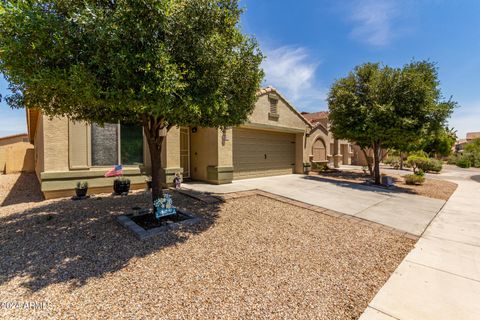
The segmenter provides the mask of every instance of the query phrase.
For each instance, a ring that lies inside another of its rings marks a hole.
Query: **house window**
[[[91,142],[92,164],[94,166],[104,166],[109,165],[118,164],[118,124],[106,124],[102,127],[96,124],[92,124],[91,131]]]
[[[128,165],[132,165],[143,164],[143,136],[142,127],[134,125],[123,125],[123,123],[120,127],[120,137],[121,135],[120,144],[120,153],[121,164]]]
[[[143,164],[143,135],[142,128],[138,126],[119,124],[106,124],[102,127],[92,123],[91,132],[91,149],[92,157],[91,161],[93,166],[108,166],[116,164],[130,165]]]

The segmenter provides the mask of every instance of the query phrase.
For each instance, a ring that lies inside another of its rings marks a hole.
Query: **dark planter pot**
[[[75,188],[76,196],[79,198],[85,197],[87,194],[88,188]]]
[[[311,171],[311,166],[304,166],[304,173],[307,174]]]
[[[115,194],[121,194],[128,193],[130,188],[130,182],[128,181],[123,181],[115,180],[114,182],[114,186],[113,186]]]

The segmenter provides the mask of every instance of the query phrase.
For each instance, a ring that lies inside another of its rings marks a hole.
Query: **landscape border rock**
[[[125,228],[133,233],[140,240],[146,240],[171,230],[175,230],[188,225],[192,225],[197,223],[201,221],[201,218],[195,216],[182,210],[177,208],[177,212],[181,213],[183,215],[189,217],[185,220],[173,223],[163,226],[147,230],[141,227],[130,218],[130,215],[121,215],[116,217],[117,222]]]

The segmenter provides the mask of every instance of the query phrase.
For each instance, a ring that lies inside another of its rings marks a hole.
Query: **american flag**
[[[114,167],[107,172],[106,172],[104,176],[107,177],[112,177],[121,176],[123,173],[123,169],[122,165],[115,165]]]

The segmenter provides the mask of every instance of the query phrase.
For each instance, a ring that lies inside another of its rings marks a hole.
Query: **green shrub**
[[[397,169],[400,167],[400,157],[396,156],[387,156],[383,161],[383,163],[389,165],[394,168]]]
[[[427,158],[422,156],[415,155],[411,155],[407,158],[407,162],[413,169],[415,173],[419,169],[423,170],[425,172],[439,172],[441,171],[443,166],[443,162],[439,160]]]
[[[420,185],[424,183],[425,182],[425,178],[424,175],[414,174],[411,174],[404,176],[405,182],[408,185]]]
[[[83,189],[88,188],[88,182],[86,181],[78,181],[76,185],[76,188],[79,189]]]
[[[459,156],[455,154],[450,156],[449,156],[447,160],[447,164],[456,165],[458,160],[459,160]]]
[[[419,151],[412,152],[408,155],[412,156],[416,156],[424,158],[428,158],[428,154],[424,151],[423,150],[419,150]]]
[[[468,157],[464,156],[461,157],[457,159],[456,164],[458,167],[465,168],[470,168],[472,166],[472,162],[471,161]]]
[[[312,162],[312,170],[319,171],[327,171],[329,168],[327,163]]]
[[[443,166],[443,162],[441,160],[433,159],[429,159],[428,164],[428,168],[426,168],[426,171],[431,172],[439,172],[441,171]]]
[[[462,156],[468,157],[470,161],[471,166],[476,167],[480,167],[480,139],[476,139],[472,141],[465,145],[464,149],[464,153]]]

